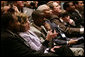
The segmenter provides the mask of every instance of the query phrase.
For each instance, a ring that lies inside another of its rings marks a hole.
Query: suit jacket
[[[67,34],[68,37],[68,35],[71,36],[69,35],[74,36],[81,36],[80,29],[81,28],[75,28],[67,26],[64,26],[66,25],[62,23],[58,17],[55,16],[57,15],[53,16],[52,16],[50,20],[52,21],[50,22],[54,22],[57,26],[59,26],[62,31],[66,34]]]
[[[54,56],[53,54],[45,54],[41,52],[37,52],[33,50],[30,47],[25,44],[25,41],[23,40],[24,39],[19,36],[17,34],[14,33],[9,30],[6,30],[1,32],[1,56]],[[43,43],[44,44],[45,42]],[[55,56],[56,56],[56,55]]]
[[[70,18],[74,20],[77,26],[75,27],[82,27],[80,26],[84,24],[84,22],[83,17],[82,17],[78,11],[79,10],[75,10],[75,11],[68,12],[68,13],[70,16]]]

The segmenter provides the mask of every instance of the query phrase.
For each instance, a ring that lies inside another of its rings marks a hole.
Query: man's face
[[[78,1],[78,6],[83,7],[84,5],[83,1]]]
[[[78,5],[77,5],[79,9],[83,10],[84,9],[84,5],[83,1],[78,1]]]
[[[61,7],[58,3],[54,2],[56,3],[53,3],[54,9],[53,7],[53,11],[57,12],[55,13],[60,13],[61,11]]]
[[[69,4],[69,9],[73,11],[75,10],[75,7],[71,1]]]

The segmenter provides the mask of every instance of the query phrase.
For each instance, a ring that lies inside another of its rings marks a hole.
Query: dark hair
[[[11,7],[12,8],[8,9],[7,13],[8,12],[15,13],[15,10]]]
[[[12,21],[12,23],[14,19],[12,14],[8,12],[9,13],[6,13],[2,15],[1,16],[1,28],[5,29],[4,28],[6,29],[9,25],[9,22]]]
[[[69,2],[65,2],[63,5],[64,10],[66,10],[67,7],[69,7]]]
[[[42,1],[38,0],[38,6],[45,4],[46,4],[50,1],[45,0],[47,1]]]
[[[44,13],[42,11],[38,10],[34,11],[32,14],[32,18],[35,24],[39,26],[41,26],[41,25],[43,22],[41,24],[40,20],[43,20],[44,16]]]
[[[73,1],[74,6],[75,5],[78,4],[78,1]]]
[[[43,18],[44,17],[44,13],[42,11],[38,10],[37,10],[33,12],[32,15],[32,19],[35,20],[40,19],[38,18]]]
[[[63,9],[65,10],[69,7],[69,3],[72,2],[73,4],[73,1],[67,1],[69,2],[65,2],[63,5]]]
[[[35,3],[33,2],[30,3],[31,6],[35,6]]]
[[[66,12],[63,13],[59,15],[61,16],[58,16],[63,18],[68,16],[70,15]]]

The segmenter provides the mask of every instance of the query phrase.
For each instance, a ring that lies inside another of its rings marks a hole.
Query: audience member
[[[84,23],[84,1],[1,1],[1,56],[74,56],[84,56]]]

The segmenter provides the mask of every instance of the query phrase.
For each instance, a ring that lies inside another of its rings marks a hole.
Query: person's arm
[[[48,43],[53,39],[51,38],[55,38],[56,37],[58,33],[56,33],[55,29],[53,33],[51,29],[50,31],[48,31],[45,41],[43,43],[44,46],[48,47],[49,46]]]
[[[35,51],[30,48],[30,47],[25,44],[23,38],[22,38],[19,36],[20,37],[12,35],[9,33],[1,33],[1,53],[2,51],[1,55],[4,56],[56,56],[53,54],[44,54],[43,52],[39,51]],[[5,35],[5,36],[4,37],[4,35]]]
[[[83,34],[84,32],[84,28],[73,28],[65,26],[64,24],[59,21],[60,20],[55,19],[54,22],[56,25],[60,25],[59,26],[62,30],[63,31],[69,34],[76,34],[74,33]]]
[[[67,45],[67,41],[63,40],[56,39],[54,40],[56,44],[63,45]]]
[[[67,43],[68,45],[72,44],[76,44],[77,42],[77,40],[70,39]]]
[[[16,36],[15,38],[15,36],[8,33],[1,33],[1,51],[2,51],[1,55],[4,56],[33,56],[40,55],[40,52],[37,52],[31,49],[31,48],[24,44],[24,41],[23,41],[19,38]],[[5,35],[5,36],[4,37],[4,35]]]
[[[56,44],[65,45],[76,44],[77,42],[77,40],[75,40],[71,39],[67,40],[56,39],[54,40]]]

